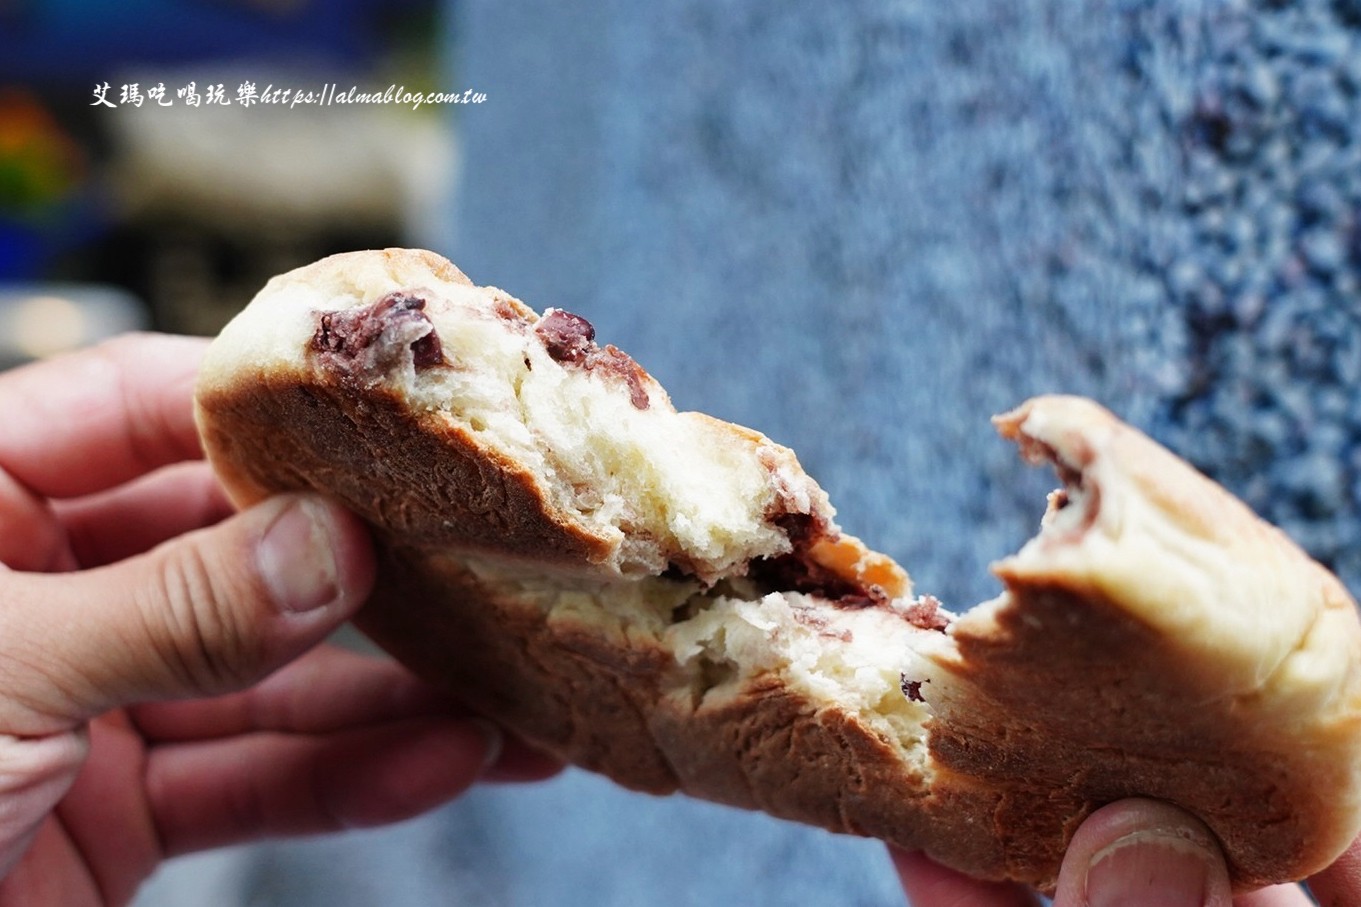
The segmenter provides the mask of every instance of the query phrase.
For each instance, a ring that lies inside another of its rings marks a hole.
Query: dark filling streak
[[[1049,496],[1049,508],[1053,511],[1061,511],[1072,504],[1073,491],[1084,495],[1086,510],[1076,533],[1086,532],[1095,522],[1100,503],[1100,492],[1096,485],[1088,483],[1082,469],[1066,462],[1052,446],[1029,435],[1021,434],[1017,440],[1024,460],[1033,465],[1051,465],[1061,485]]]
[[[421,369],[444,364],[441,340],[425,312],[426,299],[409,291],[395,291],[369,305],[353,309],[322,313],[312,340],[314,350],[346,365],[348,371],[360,366],[375,370],[392,366],[392,357],[374,349],[387,331],[403,322],[415,322],[424,326],[428,331],[409,345],[415,367]]]
[[[611,375],[623,381],[628,387],[631,405],[640,410],[646,410],[651,403],[644,382],[646,373],[633,359],[613,345],[597,346],[595,342],[595,329],[586,319],[572,313],[557,309],[548,311],[534,328],[549,355],[557,362]]]
[[[1058,479],[1065,488],[1074,488],[1081,489],[1084,484],[1083,473],[1079,470],[1068,465],[1058,458],[1056,454],[1053,460],[1053,466]]]
[[[748,566],[748,577],[762,588],[778,591],[794,591],[819,596],[840,605],[853,608],[865,607],[869,602],[869,592],[812,561],[810,551],[816,540],[827,532],[826,522],[811,514],[787,512],[769,517],[770,521],[784,532],[793,548],[790,552],[779,556],[753,559]]]
[[[885,590],[876,584],[863,584],[834,572],[814,561],[811,556],[811,548],[830,531],[826,520],[811,514],[785,513],[770,517],[771,522],[780,527],[790,540],[793,551],[776,557],[755,559],[749,564],[748,577],[761,588],[773,591],[794,591],[818,597],[844,609],[858,609],[890,606],[891,599]],[[944,632],[950,621],[942,612],[940,601],[931,595],[923,595],[902,608],[893,609],[909,622],[920,629]]]
[[[507,322],[512,326],[520,330],[526,326],[523,316],[505,298],[495,297],[492,303],[492,312],[498,318]]]
[[[793,512],[785,512],[766,517],[784,532],[796,552],[807,549],[819,538],[827,534],[828,528],[826,520],[812,514]]]
[[[599,368],[606,373],[615,375],[624,381],[629,391],[631,404],[637,409],[646,410],[651,403],[643,381],[646,373],[631,357],[613,345],[607,345],[603,350],[598,350],[587,359],[586,369]]]
[[[1051,445],[1027,435],[1021,435],[1019,441],[1022,447],[1023,458],[1032,465],[1051,465],[1063,487],[1081,489],[1084,483],[1082,470],[1065,461]]]
[[[796,608],[791,611],[796,622],[817,632],[819,636],[837,640],[844,643],[849,643],[853,641],[853,636],[850,630],[844,629],[837,630],[831,629],[831,623],[825,616],[810,609]]]
[[[827,600],[839,607],[852,610],[885,605],[890,600],[882,588],[874,584],[862,585],[845,578],[812,561],[797,550],[791,553],[771,558],[757,558],[749,564],[748,576],[762,588],[780,591],[791,591],[813,595]]]
[[[937,598],[925,594],[905,605],[895,605],[886,591],[877,584],[859,583],[815,562],[811,549],[832,532],[827,520],[819,515],[786,511],[773,511],[765,518],[785,533],[793,550],[780,556],[753,559],[748,562],[745,578],[757,588],[759,594],[796,592],[808,595],[842,609],[887,608],[919,629],[944,632],[950,624]],[[696,577],[693,564],[686,558],[674,558],[660,576],[676,582],[693,581]],[[795,619],[827,636],[841,637],[846,631],[832,631],[826,619],[810,610],[796,607]],[[695,599],[672,614],[673,623],[692,618],[696,612]]]
[[[1097,518],[1101,499],[1099,486],[1088,482],[1083,470],[1065,461],[1051,445],[1023,435],[1024,454],[1028,462],[1038,465],[1050,464],[1062,486],[1049,494],[1048,509],[1051,513],[1061,511],[1074,505],[1074,493],[1080,494],[1084,507],[1079,524],[1072,530],[1071,538],[1075,539],[1092,527]]]
[[[900,688],[903,694],[908,700],[918,702],[926,702],[921,693],[921,688],[924,683],[929,683],[930,679],[920,680],[909,680],[905,674],[900,676]]]
[[[886,591],[877,584],[863,584],[834,572],[814,561],[811,556],[811,548],[830,531],[826,521],[811,514],[785,513],[770,519],[787,534],[793,548],[791,552],[776,557],[755,559],[749,564],[747,577],[764,590],[798,592],[821,598],[840,608],[853,610],[888,606],[891,600]],[[944,631],[949,622],[940,611],[940,602],[932,596],[922,596],[899,612],[906,620],[921,629]]]
[[[442,344],[438,335],[432,327],[429,333],[413,342],[410,347],[413,354],[413,364],[418,369],[442,365],[444,361],[442,350]]]

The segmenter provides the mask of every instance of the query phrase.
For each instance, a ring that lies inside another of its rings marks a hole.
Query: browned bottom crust
[[[639,791],[665,795],[676,791],[846,833],[882,838],[904,848],[924,850],[980,878],[1005,878],[1007,861],[996,837],[993,817],[1002,796],[974,782],[953,784],[943,772],[933,789],[907,766],[893,744],[847,711],[820,704],[772,678],[758,678],[734,695],[697,704],[688,691],[663,689],[676,668],[672,655],[642,634],[610,635],[599,624],[549,616],[539,606],[498,597],[454,561],[407,548],[384,552],[379,590],[357,621],[364,632],[413,670],[558,756]],[[1040,884],[1046,879],[1029,865],[1023,875]],[[1051,832],[1047,836],[1051,851],[1062,844]],[[1051,852],[1037,865],[1056,866]]]
[[[1232,856],[1231,872],[1244,885],[1275,877],[1281,855],[1308,848],[1297,797],[1311,795],[1281,769],[1273,775],[1266,753],[1290,741],[1253,740],[1213,711],[1180,710],[1176,722],[1157,724],[1136,716],[1166,712],[1166,703],[1195,701],[1194,691],[1165,643],[1143,627],[1063,590],[1041,590],[1001,616],[1003,636],[961,639],[960,672],[973,688],[969,701],[929,726],[933,781],[912,773],[890,741],[845,710],[821,705],[772,678],[754,680],[736,695],[697,706],[690,696],[661,688],[675,661],[658,644],[603,635],[600,625],[547,617],[537,606],[497,598],[456,565],[406,550],[386,556],[380,592],[358,621],[363,630],[407,665],[557,755],[643,792],[689,794],[843,832],[880,838],[906,849],[920,849],[971,875],[1052,888],[1066,844],[1081,821],[1099,806],[1129,796],[1158,797],[1191,809],[1219,833]],[[1119,750],[1108,743],[1113,716],[1131,715]],[[1128,683],[1132,663],[1140,665],[1140,682]],[[1236,835],[1235,829],[1264,829],[1272,834]],[[1166,690],[1149,685],[1147,677],[1162,677]]]

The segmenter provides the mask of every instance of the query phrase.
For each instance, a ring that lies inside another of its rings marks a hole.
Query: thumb
[[[1225,861],[1214,836],[1203,823],[1169,804],[1150,800],[1125,800],[1101,808],[1088,817],[1076,832],[1063,861],[1053,907],[1129,907],[1154,903],[1166,907],[1231,907],[1231,893]]]
[[[364,524],[337,505],[317,496],[285,495],[264,502],[213,527],[186,534],[147,553],[107,567],[70,574],[0,573],[0,691],[0,731],[15,734],[43,734],[61,730],[108,710],[141,701],[214,695],[247,687],[321,641],[359,607],[371,588],[375,564]]]

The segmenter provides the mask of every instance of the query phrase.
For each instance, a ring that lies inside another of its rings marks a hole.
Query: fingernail
[[[306,498],[297,498],[278,514],[262,536],[257,551],[257,561],[260,572],[278,608],[285,613],[303,613],[325,607],[339,598],[338,571],[330,517],[325,507]]]
[[[472,719],[471,723],[482,731],[486,739],[486,748],[482,765],[483,770],[490,768],[499,760],[504,744],[504,733],[498,725],[483,719]]]
[[[1212,855],[1196,842],[1178,836],[1144,831],[1119,839],[1094,855],[1086,879],[1086,896],[1088,907],[1142,907],[1151,903],[1167,907],[1206,907],[1214,868]]]

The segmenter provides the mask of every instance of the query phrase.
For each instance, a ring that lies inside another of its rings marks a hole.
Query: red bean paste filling
[[[908,700],[918,702],[924,702],[926,701],[921,692],[922,685],[931,681],[929,679],[919,680],[911,680],[903,673],[900,677],[900,688],[903,694]]]
[[[761,588],[766,590],[799,592],[823,599],[842,609],[856,610],[890,605],[890,597],[880,585],[860,583],[836,573],[817,563],[810,556],[811,547],[828,532],[826,522],[810,514],[788,513],[773,518],[772,522],[786,532],[794,550],[783,555],[753,559],[748,566],[747,576]],[[940,602],[932,596],[921,596],[899,613],[912,624],[922,629],[944,631],[949,622],[940,611]]]
[[[424,326],[428,331],[409,344],[415,368],[422,369],[444,364],[441,340],[424,311],[426,299],[409,291],[397,291],[386,295],[369,305],[352,309],[321,313],[318,326],[312,338],[312,349],[351,370],[360,367],[375,369],[390,367],[393,358],[390,352],[376,347],[385,332],[403,322],[415,322]]]
[[[601,348],[595,342],[595,328],[585,318],[563,310],[551,309],[536,323],[535,332],[551,357],[560,364],[580,367],[589,371],[599,371],[623,380],[628,388],[631,402],[636,409],[645,410],[649,407],[650,399],[644,384],[646,373],[631,357],[611,344]]]

